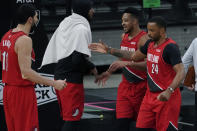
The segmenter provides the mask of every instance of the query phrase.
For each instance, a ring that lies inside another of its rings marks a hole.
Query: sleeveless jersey
[[[147,56],[147,70],[148,74],[147,76],[148,86],[151,92],[159,92],[167,89],[172,82],[176,74],[177,73],[173,70],[173,66],[165,62],[162,56],[163,56],[163,52],[165,48],[168,44],[176,44],[173,40],[168,38],[164,43],[156,47],[154,47],[154,42],[150,42],[148,47]]]
[[[128,66],[127,66],[122,69],[123,71],[123,80],[126,80],[130,82],[139,82],[145,80],[147,76],[146,73],[147,72],[136,70]],[[124,37],[123,38],[120,47],[121,45],[121,50],[136,51],[138,48],[138,43],[141,37],[147,33],[143,31],[142,30],[139,34],[130,40],[129,41],[129,37],[128,39],[129,35],[128,33],[124,35]],[[121,59],[125,61],[127,60],[123,59]]]
[[[23,86],[34,85],[34,83],[28,80],[23,79],[22,76],[19,66],[18,59],[18,57],[14,49],[16,40],[20,37],[27,34],[21,31],[19,32],[12,32],[12,30],[9,30],[4,36],[1,41],[0,48],[1,53],[2,69],[2,79],[3,83],[10,85],[17,86]],[[32,60],[35,61],[35,55],[32,49]]]

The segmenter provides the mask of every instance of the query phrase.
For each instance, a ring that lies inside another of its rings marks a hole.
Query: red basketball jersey
[[[18,59],[18,57],[14,49],[16,40],[20,37],[27,34],[21,31],[17,32],[12,32],[12,30],[11,30],[7,32],[3,37],[0,44],[1,57],[2,65],[2,79],[3,83],[10,85],[23,86],[34,85],[34,83],[28,80],[23,79],[22,76],[19,66]],[[33,51],[32,52],[32,60],[35,60],[35,55]]]
[[[148,86],[151,92],[158,92],[167,89],[168,87],[172,82],[176,74],[176,73],[173,69],[172,65],[168,64],[164,61],[163,56],[162,58],[164,48],[169,44],[177,44],[173,40],[168,38],[165,42],[160,45],[156,47],[154,47],[154,42],[151,42],[148,47],[147,56],[147,65],[148,77],[147,75]]]
[[[125,80],[125,79],[130,82],[139,82],[146,79],[147,75],[146,72],[142,71],[136,70],[128,66],[126,67],[124,67],[123,70],[123,80]],[[124,35],[124,37],[123,38],[120,47],[121,45],[121,50],[136,51],[138,48],[138,43],[140,39],[142,36],[147,34],[146,32],[142,31],[140,33],[131,39],[127,38],[129,37],[129,34],[128,33]]]

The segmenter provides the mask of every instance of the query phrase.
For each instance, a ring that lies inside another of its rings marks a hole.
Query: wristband
[[[111,47],[108,47],[107,49],[107,53],[110,54],[111,54]]]
[[[172,87],[168,87],[168,88],[171,92],[172,94],[174,91],[174,89]]]

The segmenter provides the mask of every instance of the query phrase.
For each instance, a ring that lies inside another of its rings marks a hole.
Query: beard
[[[158,38],[152,38],[151,37],[152,41],[156,42],[160,39]]]
[[[133,28],[133,27],[128,28],[128,26],[126,30],[123,31],[126,33],[132,33],[134,29]]]
[[[126,34],[131,32],[129,31],[131,30],[124,30],[124,34],[125,32]]]
[[[89,23],[91,23],[93,18],[93,16],[91,16],[88,14],[85,18],[87,19]]]
[[[32,26],[29,34],[33,35],[35,32],[37,28],[37,26],[34,22],[33,26]]]
[[[152,41],[156,42],[160,40],[159,39],[162,37],[160,35],[153,37],[149,36],[152,40]]]
[[[32,26],[29,34],[32,35],[34,34],[37,29],[39,22],[39,20],[36,24],[35,21]]]
[[[151,39],[155,42],[159,41],[159,37],[155,37],[157,38],[153,38]]]

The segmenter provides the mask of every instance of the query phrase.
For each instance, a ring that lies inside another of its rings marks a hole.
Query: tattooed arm
[[[129,60],[138,61],[143,59],[147,56],[144,54],[139,50],[138,50],[135,52],[123,50],[118,49],[109,47],[105,44],[102,42],[99,43],[93,43],[89,45],[89,48],[93,51],[106,54],[110,54],[117,57],[122,58]],[[138,48],[142,47],[146,41],[148,39],[146,35],[144,36],[140,39],[140,40],[138,44],[139,45]]]

